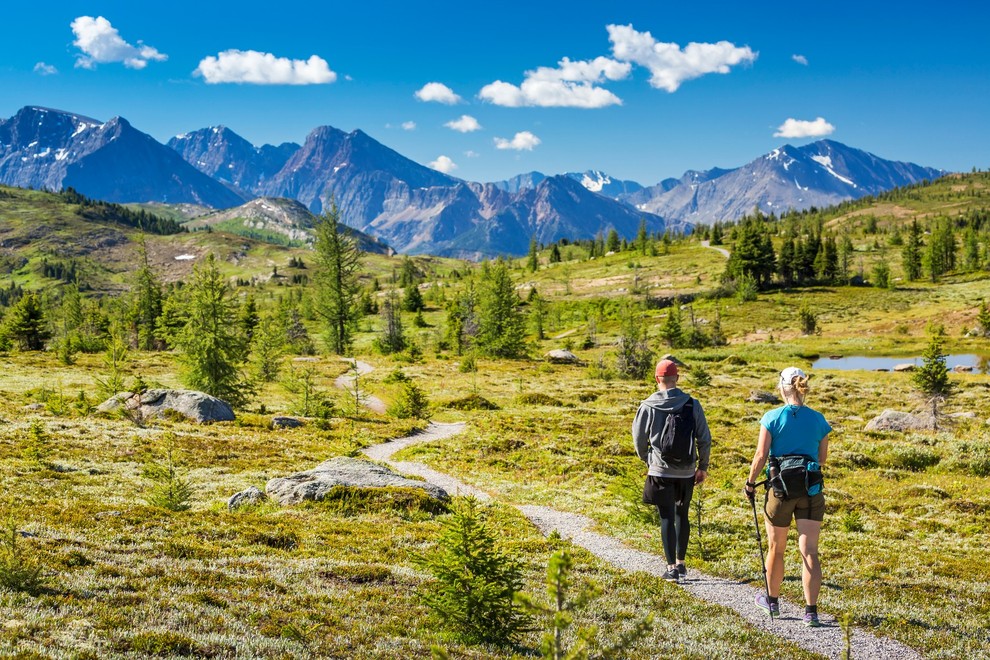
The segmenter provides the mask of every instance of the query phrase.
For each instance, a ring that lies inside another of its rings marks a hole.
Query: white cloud
[[[818,117],[813,121],[800,120],[789,118],[778,128],[773,137],[794,138],[822,137],[834,133],[835,127],[829,123],[822,117]]]
[[[57,68],[42,61],[35,64],[33,71],[38,74],[44,76],[53,75],[58,73]]]
[[[444,124],[444,126],[458,132],[465,133],[476,131],[481,129],[482,127],[478,121],[474,117],[465,114],[456,120],[452,120]]]
[[[621,105],[621,99],[611,92],[597,85],[608,80],[618,80],[626,78],[631,70],[631,65],[601,56],[587,61],[573,61],[565,57],[558,64],[556,68],[542,67],[526,72],[523,82],[518,86],[499,80],[483,87],[479,93],[480,98],[496,105],[508,107],[522,107],[527,106],[550,107],[600,108],[611,105]]]
[[[76,38],[73,45],[79,48],[84,55],[78,55],[75,66],[80,68],[93,69],[99,63],[122,62],[126,67],[134,69],[143,69],[149,61],[163,61],[167,59],[167,55],[161,53],[156,49],[139,41],[136,46],[128,43],[120,37],[119,33],[105,17],[80,16],[73,20],[70,26]]]
[[[675,43],[665,43],[656,41],[649,32],[638,32],[632,26],[608,25],[607,29],[612,46],[613,57],[623,62],[631,62],[649,69],[651,73],[650,83],[653,87],[671,92],[676,91],[683,82],[711,73],[728,73],[733,65],[754,62],[759,55],[747,46],[738,47],[727,41],[712,43],[690,43],[683,49]]]
[[[455,93],[450,88],[443,84],[438,82],[430,82],[425,85],[419,90],[415,92],[414,96],[419,100],[425,102],[436,102],[451,105],[461,102],[461,97]]]
[[[531,151],[542,142],[540,139],[532,133],[528,131],[516,132],[512,140],[496,137],[494,141],[497,149],[504,150]]]
[[[476,158],[480,156],[480,154],[472,150],[464,151],[464,155],[468,158]]]
[[[202,76],[207,84],[236,83],[284,85],[332,84],[337,78],[337,74],[330,69],[328,63],[318,55],[313,55],[307,60],[294,60],[252,50],[245,51],[230,49],[202,59],[192,75]]]
[[[407,131],[411,131],[416,130],[417,126],[416,122],[412,121],[406,121],[401,124],[402,129]]]
[[[809,62],[807,58],[803,55],[797,54],[792,55],[792,60],[795,62],[808,67]]]
[[[454,161],[447,156],[441,155],[434,161],[428,163],[428,167],[446,174],[450,173],[458,167]]]

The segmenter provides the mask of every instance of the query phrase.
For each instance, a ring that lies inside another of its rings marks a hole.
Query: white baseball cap
[[[800,377],[805,378],[807,377],[805,373],[802,369],[795,367],[788,367],[783,370],[780,375],[779,386],[790,386],[795,377]]]

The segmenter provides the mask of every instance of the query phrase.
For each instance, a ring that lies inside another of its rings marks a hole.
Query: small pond
[[[920,367],[923,363],[923,358],[907,356],[897,357],[834,356],[832,357],[822,357],[814,361],[812,365],[812,369],[857,370],[893,370],[894,366],[902,364],[913,364]],[[972,373],[985,373],[990,367],[990,356],[985,356],[973,354],[959,354],[946,356],[946,365],[951,370],[957,366],[966,366],[974,368]]]

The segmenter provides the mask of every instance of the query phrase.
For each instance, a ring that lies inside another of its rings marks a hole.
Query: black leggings
[[[681,560],[685,559],[689,541],[690,529],[689,515],[690,511],[690,499],[687,497],[676,503],[672,501],[663,505],[656,505],[660,516],[662,544],[666,560],[669,565],[675,564],[675,559]]]

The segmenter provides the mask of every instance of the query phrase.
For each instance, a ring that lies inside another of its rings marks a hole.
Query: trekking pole
[[[761,568],[763,575],[766,595],[769,603],[769,588],[765,558],[762,546],[762,540],[759,523],[756,510],[755,501],[755,487],[766,484],[765,480],[754,485],[754,497],[750,499],[753,512],[755,532],[760,554],[761,564]],[[770,615],[771,623],[773,622],[773,615],[771,611]]]

